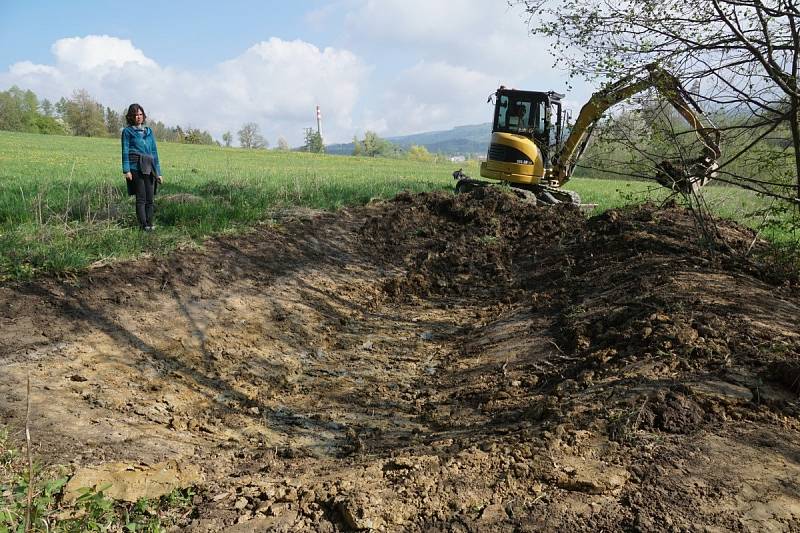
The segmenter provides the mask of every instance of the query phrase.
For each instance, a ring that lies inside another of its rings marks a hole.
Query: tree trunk
[[[796,198],[800,202],[800,99],[795,95],[792,99],[792,111],[791,128],[795,158],[796,182],[797,187]],[[800,204],[796,204],[799,210],[800,208]]]

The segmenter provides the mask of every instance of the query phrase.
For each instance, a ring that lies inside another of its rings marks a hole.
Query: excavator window
[[[529,110],[525,103],[518,102],[511,110],[509,114],[509,126],[525,129],[528,127],[528,122]]]
[[[501,94],[497,101],[497,111],[495,127],[495,131],[505,131],[524,135],[529,137],[543,135],[546,130],[545,101],[537,98],[529,93],[517,93],[511,92],[511,94]]]

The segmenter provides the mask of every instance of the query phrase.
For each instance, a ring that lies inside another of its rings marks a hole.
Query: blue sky
[[[509,7],[506,0],[311,0],[280,2],[184,0],[143,4],[81,0],[65,1],[0,0],[0,91],[16,85],[53,100],[83,88],[102,103],[120,110],[135,100],[143,105],[151,118],[171,124],[206,129],[219,139],[226,130],[235,133],[244,122],[255,121],[272,146],[282,136],[295,146],[301,142],[303,128],[315,125],[314,106],[322,106],[323,134],[327,143],[347,141],[369,129],[385,136],[444,129],[460,125],[488,122],[492,112],[485,99],[500,84],[528,89],[566,91],[575,111],[591,91],[585,85],[568,92],[565,74],[553,68],[546,41],[529,36],[521,8]]]

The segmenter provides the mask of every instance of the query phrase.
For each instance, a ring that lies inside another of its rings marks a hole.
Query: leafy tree
[[[103,108],[99,103],[92,99],[86,90],[81,89],[74,92],[72,97],[66,103],[65,109],[66,121],[74,135],[80,136],[97,137],[106,135],[107,131],[104,117]]]
[[[361,156],[363,152],[363,147],[355,134],[353,137],[353,146],[354,144],[353,152],[352,156]]]
[[[13,131],[38,132],[35,123],[38,113],[38,100],[34,93],[30,91],[24,91],[17,86],[13,86],[7,91],[2,93],[2,99],[0,102],[0,129],[5,129]]]
[[[201,139],[197,130],[189,129],[185,132],[182,142],[186,144],[202,144]]]
[[[267,147],[267,142],[260,133],[259,127],[255,122],[250,122],[243,125],[241,129],[237,132],[241,148],[254,149],[259,149]]]
[[[289,151],[290,147],[287,140],[284,137],[280,136],[277,141],[277,145],[276,149],[280,151]]]
[[[322,137],[319,132],[315,131],[311,128],[306,128],[304,131],[305,142],[303,150],[307,152],[316,153],[320,153],[324,152],[324,146]]]
[[[12,131],[20,131],[33,133],[56,134],[65,134],[66,131],[62,124],[52,117],[46,116],[40,112],[41,106],[37,97],[32,91],[24,91],[15,86],[7,91],[0,92],[0,129]]]
[[[36,119],[39,115],[38,111],[39,107],[38,97],[32,91],[28,90],[24,92],[14,86],[11,91],[16,93],[16,98],[20,101],[25,123],[28,131],[35,130],[34,126]]]
[[[61,119],[66,121],[66,117],[67,101],[64,97],[61,97],[54,106],[56,114]]]
[[[36,118],[35,123],[38,133],[43,134],[68,135],[69,133],[63,122],[51,116],[40,115]]]
[[[53,104],[46,98],[40,103],[40,109],[42,114],[47,117],[53,117],[55,112]]]
[[[573,0],[511,0],[512,4],[523,4],[530,15],[532,33],[550,36],[553,40],[552,55],[574,76],[615,80],[639,73],[646,64],[655,63],[679,76],[703,109],[712,114],[717,122],[725,124],[723,140],[724,153],[717,179],[795,202],[800,203],[800,7],[796,0],[627,0],[611,2],[577,2]],[[778,137],[786,140],[784,150],[768,139]],[[647,146],[633,145],[642,154],[648,154]]]
[[[120,114],[109,107],[106,107],[105,116],[105,123],[107,132],[111,136],[118,136],[123,128],[123,120]]]
[[[432,162],[436,158],[429,152],[425,146],[413,145],[408,149],[408,158],[412,160],[427,162]]]
[[[230,131],[225,131],[227,132],[223,133],[222,137],[224,144],[225,147],[231,147],[232,141],[232,135]]]
[[[378,136],[377,133],[368,130],[365,133],[362,143],[363,154],[366,156],[373,157],[379,156],[386,157],[394,154],[395,150],[394,145],[390,142]]]
[[[201,144],[210,145],[215,143],[211,135],[206,131],[200,130],[196,128],[189,128],[184,132],[183,137],[181,142],[188,144]]]
[[[148,121],[148,124],[153,131],[154,134],[159,141],[176,142],[182,142],[183,134],[179,127],[169,127],[159,121]]]
[[[15,131],[23,131],[24,119],[24,114],[20,104],[15,97],[10,91],[0,92],[0,130]]]

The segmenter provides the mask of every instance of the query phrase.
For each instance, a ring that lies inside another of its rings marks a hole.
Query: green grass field
[[[39,273],[73,272],[99,262],[169,251],[181,243],[199,242],[213,234],[236,232],[269,218],[275,208],[298,206],[330,210],[349,205],[363,204],[373,198],[389,198],[401,190],[422,191],[453,188],[451,175],[458,165],[451,163],[425,163],[398,159],[368,158],[160,143],[159,150],[165,181],[156,199],[156,232],[148,235],[137,230],[132,198],[128,198],[121,170],[118,140],[0,132],[0,279],[28,278]],[[666,193],[646,183],[615,180],[574,179],[569,185],[588,203],[597,203],[601,210],[651,198],[664,198]],[[741,220],[762,201],[743,191],[719,187],[708,189],[707,197],[718,213]],[[477,176],[477,167],[467,165],[464,172]]]

